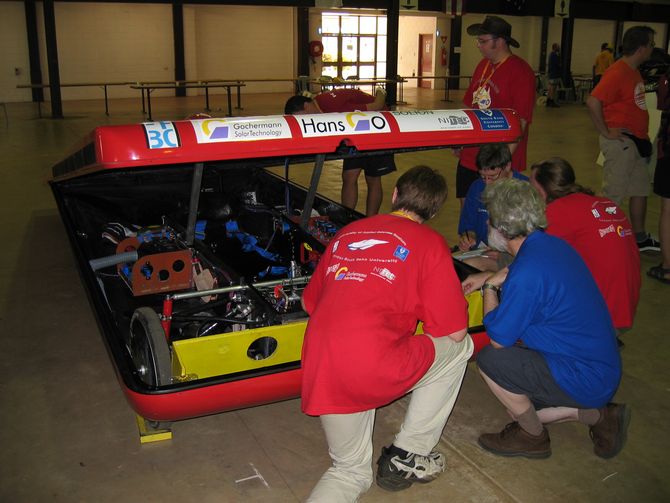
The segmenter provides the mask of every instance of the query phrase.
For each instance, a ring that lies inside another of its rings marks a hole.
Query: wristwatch
[[[500,292],[500,288],[490,283],[484,283],[481,288],[483,295],[484,290],[488,290],[488,289],[492,290],[496,293],[498,293]]]

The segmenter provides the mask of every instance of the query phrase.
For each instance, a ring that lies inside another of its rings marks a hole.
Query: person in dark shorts
[[[392,153],[387,155],[367,155],[345,159],[343,163],[341,198],[342,205],[354,209],[358,201],[358,181],[361,171],[364,171],[368,190],[366,200],[366,216],[372,216],[378,214],[383,198],[383,190],[380,177],[397,170]],[[312,98],[301,95],[292,96],[285,104],[285,115],[310,114],[334,112],[374,111],[386,108],[385,101],[386,93],[379,88],[374,97],[357,89],[336,89],[331,91],[318,94]]]
[[[659,220],[659,236],[662,261],[659,265],[651,267],[647,272],[648,276],[666,284],[670,284],[670,61],[670,57],[665,54],[665,61],[669,69],[664,75],[660,77],[657,93],[657,108],[662,111],[661,116],[661,124],[659,130],[657,142],[657,163],[655,169],[653,184],[653,192],[661,198],[661,212]]]
[[[466,294],[481,286],[484,315],[483,323],[492,342],[478,354],[477,361],[481,377],[514,420],[500,432],[482,434],[477,441],[482,448],[496,455],[545,458],[551,455],[550,439],[545,424],[567,421],[578,421],[589,426],[595,455],[608,459],[618,454],[625,443],[630,411],[626,405],[609,403],[618,388],[621,377],[621,362],[613,325],[605,302],[588,268],[580,256],[567,242],[542,231],[547,225],[544,203],[539,193],[528,183],[508,178],[488,186],[482,195],[489,214],[489,245],[512,254],[515,258],[510,266],[491,275],[481,283],[466,278],[462,285]]]

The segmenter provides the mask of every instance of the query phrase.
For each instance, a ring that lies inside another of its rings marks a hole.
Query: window
[[[322,56],[322,75],[333,77],[367,79],[386,78],[386,61],[387,25],[385,16],[362,16],[349,14],[323,13],[322,18],[322,41],[324,48]]]

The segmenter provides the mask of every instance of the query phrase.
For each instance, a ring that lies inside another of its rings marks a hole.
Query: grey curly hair
[[[522,236],[526,236],[536,230],[547,228],[547,223],[545,213],[545,204],[538,192],[527,182],[511,178],[505,180],[501,180],[487,186],[482,195],[482,201],[486,205],[489,215],[489,221],[491,226],[497,229],[508,239],[512,239]]]

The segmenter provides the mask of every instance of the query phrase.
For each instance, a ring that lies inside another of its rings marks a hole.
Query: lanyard
[[[497,69],[505,63],[509,57],[508,54],[505,58],[496,65],[492,65],[488,59],[485,67],[480,78],[480,84],[479,88],[485,88],[488,83]],[[491,73],[485,78],[487,71],[491,65]]]

